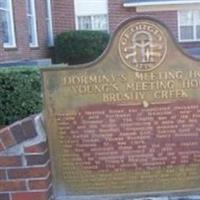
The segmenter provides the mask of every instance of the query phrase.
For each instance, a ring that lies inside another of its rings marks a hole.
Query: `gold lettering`
[[[103,101],[106,102],[116,102],[123,101],[138,100],[144,100],[145,98],[145,94],[141,92],[135,92],[133,93],[125,93],[119,94],[121,93],[115,93],[103,94]]]
[[[115,84],[112,85],[108,84],[104,84],[100,85],[77,85],[72,86],[72,89],[74,93],[79,94],[94,94],[103,93],[118,92],[119,90],[118,86]]]
[[[200,86],[200,80],[194,79],[192,80],[184,80],[182,84],[183,89],[192,89],[199,88]]]
[[[165,90],[163,91],[158,91],[154,92],[154,98],[157,99],[163,99],[178,98],[186,98],[188,97],[187,93],[183,90],[171,90],[167,91]]]
[[[196,71],[182,72],[184,71],[168,71],[166,72],[147,72],[143,73],[139,72],[134,72],[133,75],[127,74],[97,74],[99,75],[93,74],[82,73],[69,76],[65,76],[63,80],[64,85],[71,88],[72,92],[78,95],[89,95],[93,94],[100,95],[104,102],[114,102],[123,101],[136,100],[140,101],[145,99],[144,92],[146,97],[152,97],[155,99],[165,99],[180,98],[184,98],[188,97],[188,96],[184,89],[196,89],[200,88],[200,72]]]
[[[156,73],[150,72],[152,73],[146,73],[136,72],[135,74],[135,78],[136,80],[145,81],[162,80],[181,80],[183,77],[183,72],[181,71],[178,71],[174,72],[160,72]]]

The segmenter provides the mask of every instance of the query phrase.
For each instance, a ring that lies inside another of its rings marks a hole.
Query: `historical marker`
[[[49,140],[54,178],[56,200],[81,199],[85,197],[93,199],[103,195],[104,199],[111,197],[122,197],[126,199],[131,196],[173,193],[197,193],[200,189],[200,65],[199,61],[191,58],[183,53],[172,38],[168,30],[160,22],[147,18],[135,18],[125,22],[118,28],[108,48],[101,58],[93,63],[77,66],[42,69],[44,92],[44,117]]]

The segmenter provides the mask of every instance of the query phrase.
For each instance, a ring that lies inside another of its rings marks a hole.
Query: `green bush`
[[[42,104],[41,95],[41,82],[39,70],[35,68],[0,68],[0,125],[6,125],[28,116],[32,114],[37,113],[41,111]]]
[[[72,31],[68,32],[65,32],[57,36],[55,40],[55,48],[56,62],[59,63],[67,63],[71,65],[74,64],[80,64],[89,62],[94,60],[100,56],[106,47],[108,43],[109,39],[109,34],[105,32],[95,31]]]

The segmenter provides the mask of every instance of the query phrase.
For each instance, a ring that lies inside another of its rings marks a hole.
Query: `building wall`
[[[176,37],[178,36],[177,27],[177,12],[175,11],[148,12],[142,13],[137,13],[134,8],[127,8],[123,7],[123,0],[108,0],[108,8],[109,28],[110,32],[116,31],[115,30],[120,23],[128,18],[141,15],[150,16],[159,19],[165,23],[170,29]],[[58,3],[54,1],[54,14],[53,12],[55,23],[55,32],[57,33],[61,32],[66,29],[70,30],[74,30],[75,28],[75,19],[74,4],[74,0],[60,0]],[[61,19],[61,18],[67,20],[65,21],[59,20]]]
[[[8,48],[8,49],[3,48],[3,44],[0,39],[0,62],[11,60],[28,59],[37,59],[51,57],[52,53],[52,49],[47,47],[47,31],[45,19],[45,0],[35,0],[36,6],[37,26],[39,45],[39,47],[35,48],[30,48],[28,40],[28,31],[25,0],[13,0],[13,9],[15,28],[15,35],[16,39],[17,47],[12,49]],[[159,19],[165,23],[169,28],[172,32],[175,37],[178,38],[177,17],[177,12],[175,11],[146,12],[141,13],[137,13],[134,8],[127,8],[123,7],[123,0],[108,0],[108,8],[109,30],[112,33],[120,23],[130,17],[138,16],[142,15],[149,16]],[[52,12],[53,26],[54,36],[64,31],[71,30],[75,30],[75,9],[74,0],[52,0]],[[196,47],[200,47],[200,42],[194,42],[192,43],[182,43],[181,45],[187,48]]]
[[[136,16],[142,16],[140,15],[150,16],[160,20],[165,23],[176,37],[178,36],[177,29],[177,12],[175,11],[148,12],[141,13],[137,13],[135,10],[135,8],[127,8],[123,7],[123,0],[119,0],[111,1],[112,0],[108,1],[109,5],[108,4],[108,9],[110,25],[110,30],[113,32],[120,23],[128,18]]]
[[[54,34],[58,34],[64,31],[69,30],[74,30],[75,28],[75,19],[74,4],[74,0],[53,0],[52,2],[52,6],[53,24]]]
[[[138,13],[135,8],[127,8],[123,7],[123,0],[108,0],[108,8],[109,20],[110,30],[111,32],[115,31],[115,30],[120,23],[128,18],[138,16],[144,15],[142,16],[149,16],[158,19],[164,23],[170,30],[174,36],[177,40],[178,42],[178,26],[177,11],[162,11],[146,12],[142,12]],[[200,46],[200,42],[183,42],[179,44],[184,48],[192,48],[196,47],[199,48]]]
[[[28,36],[28,29],[27,22],[26,9],[25,0],[13,0],[13,10],[15,29],[15,34],[17,46],[16,48],[9,48],[7,49],[3,48],[3,44],[1,39],[0,42],[0,62],[5,61],[11,60],[28,59],[37,59],[47,57],[50,52],[48,47],[47,46],[47,32],[45,20],[45,1],[43,0],[36,0],[35,2],[36,6],[37,24],[38,39],[39,43],[39,47],[35,48],[31,48],[29,47]]]

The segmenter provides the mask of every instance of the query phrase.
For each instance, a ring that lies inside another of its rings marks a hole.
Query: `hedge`
[[[16,68],[0,68],[0,125],[6,125],[21,119],[35,113],[41,112],[42,107],[41,90],[41,82],[39,70],[35,68],[18,67]]]
[[[109,39],[109,34],[105,32],[97,31],[72,31],[68,32],[65,32],[59,35],[55,38],[55,49],[56,63],[66,63],[70,65],[86,63],[94,60],[102,54],[108,43]]]

